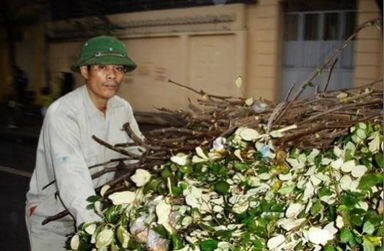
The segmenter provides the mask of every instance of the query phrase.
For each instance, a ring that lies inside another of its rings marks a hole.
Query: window
[[[317,40],[320,38],[318,37],[319,31],[319,14],[305,14],[304,27],[304,40]]]
[[[356,26],[356,17],[354,12],[346,12],[345,15],[345,30],[343,36],[344,39],[346,39],[351,35],[352,35]]]
[[[321,40],[328,41],[343,40],[349,37],[354,32],[356,23],[355,22],[356,11],[347,10],[345,11],[322,11],[300,12],[286,13],[284,20],[284,41],[310,41]]]
[[[298,23],[299,15],[297,14],[287,14],[285,17],[285,18],[284,39],[289,41],[292,40],[298,40]]]
[[[324,25],[324,35],[323,39],[326,40],[339,40],[340,38],[340,31],[339,27],[340,27],[339,17],[339,13],[325,13],[324,16],[325,16]]]

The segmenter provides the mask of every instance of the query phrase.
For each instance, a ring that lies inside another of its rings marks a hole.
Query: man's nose
[[[112,65],[108,65],[106,68],[107,74],[108,79],[112,79],[116,78],[116,73],[114,67]]]

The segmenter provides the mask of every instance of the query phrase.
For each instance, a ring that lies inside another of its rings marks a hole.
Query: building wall
[[[355,57],[355,69],[354,74],[355,86],[363,85],[382,78],[383,76],[383,33],[373,25],[363,30],[358,34],[358,38],[356,42]],[[358,0],[357,24],[361,24],[369,20],[379,17],[380,13],[377,5],[374,0]]]
[[[135,110],[148,112],[160,107],[172,109],[187,108],[189,98],[195,100],[198,96],[187,90],[168,83],[168,79],[175,81],[198,90],[202,89],[209,93],[227,96],[262,97],[271,100],[278,100],[280,95],[281,71],[282,19],[281,0],[258,0],[256,4],[242,4],[220,5],[191,8],[152,11],[111,15],[108,19],[121,27],[112,34],[125,42],[132,57],[138,64],[138,68],[133,73],[128,73],[119,94],[131,102]],[[24,42],[17,44],[17,62],[26,71],[30,81],[30,89],[39,94],[41,87],[45,86],[48,80],[45,76],[45,68],[49,66],[50,84],[56,94],[59,92],[61,72],[66,72],[75,61],[81,45],[85,39],[62,38],[49,42],[49,54],[46,53],[44,41],[44,25],[26,28]],[[361,85],[379,78],[383,75],[382,44],[382,33],[374,27],[370,27],[359,34],[354,54],[355,58],[354,85]],[[0,36],[0,78],[1,82],[0,97],[2,101],[11,91],[12,76],[7,61],[7,52],[5,38]],[[48,30],[53,38],[74,33],[71,27],[76,27],[79,22],[88,23],[96,22],[92,18],[51,23]],[[358,0],[358,9],[357,24],[380,15],[374,0]],[[244,81],[240,88],[236,87],[235,80],[240,76]],[[75,73],[77,86],[82,84],[82,79]],[[50,57],[46,63],[45,55]]]
[[[149,112],[163,107],[171,109],[187,108],[188,104],[188,98],[195,101],[199,96],[188,90],[169,83],[169,79],[195,89],[222,96],[245,96],[246,84],[246,74],[245,70],[246,56],[245,5],[241,4],[233,4],[183,9],[165,10],[113,15],[109,17],[113,23],[117,23],[124,28],[114,33],[127,45],[130,56],[138,63],[138,68],[133,72],[128,74],[118,94],[130,101],[135,110]],[[55,42],[50,45],[50,61],[55,63],[51,65],[52,71],[51,78],[56,79],[59,74],[70,66],[75,60],[82,42]],[[56,24],[51,30],[59,34],[60,30],[67,31],[66,22]],[[240,75],[244,79],[244,83],[240,88],[235,85],[235,81]],[[82,81],[78,77],[76,82]]]
[[[279,87],[281,71],[280,57],[281,39],[281,25],[280,0],[260,0],[257,4],[248,6],[247,11],[247,30],[248,34],[247,47],[247,54],[248,56],[246,66],[247,78],[246,97],[262,97],[271,100],[276,100],[279,95]]]

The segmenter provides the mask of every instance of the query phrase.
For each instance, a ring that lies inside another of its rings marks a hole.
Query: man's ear
[[[80,66],[80,73],[83,77],[84,79],[88,79],[89,72],[88,71],[88,66]]]

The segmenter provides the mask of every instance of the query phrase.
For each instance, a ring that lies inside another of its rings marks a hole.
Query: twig
[[[333,62],[330,68],[327,79],[326,83],[324,87],[323,91],[326,91],[330,82],[331,77],[334,67],[338,60],[338,58],[336,58]]]

